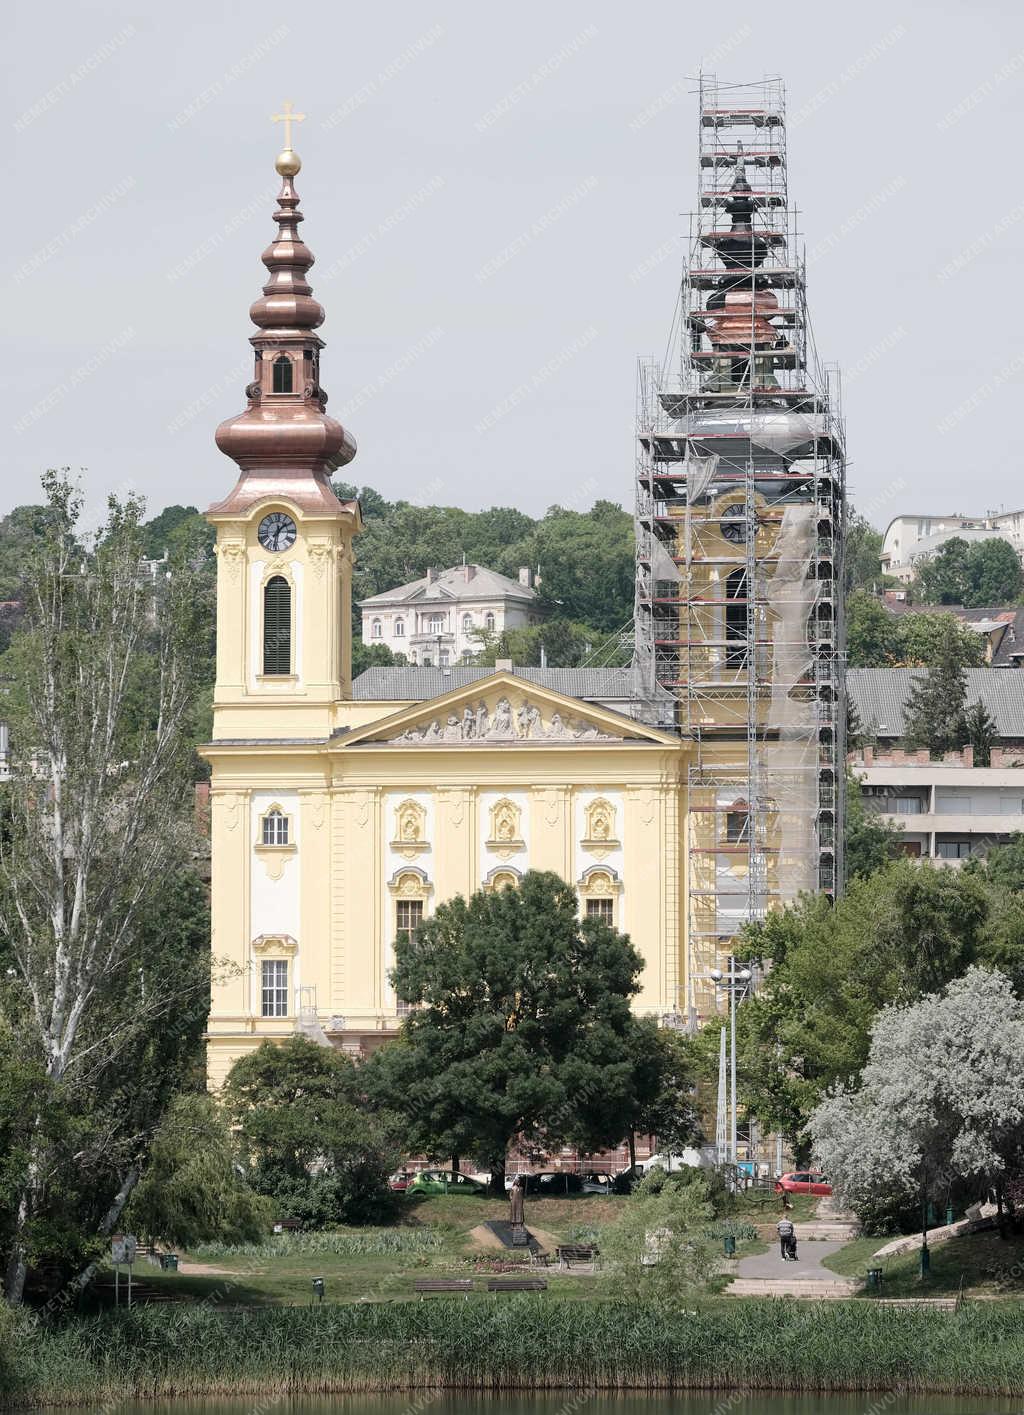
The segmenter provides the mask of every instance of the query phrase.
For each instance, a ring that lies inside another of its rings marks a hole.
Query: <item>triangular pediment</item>
[[[408,706],[375,722],[363,726],[339,739],[339,745],[346,749],[352,746],[501,748],[551,747],[613,743],[678,745],[680,737],[646,725],[608,709],[599,707],[501,671],[435,698]]]

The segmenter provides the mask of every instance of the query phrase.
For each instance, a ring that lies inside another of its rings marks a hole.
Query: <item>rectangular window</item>
[[[969,840],[959,841],[937,841],[935,849],[937,858],[952,859],[969,858],[971,854],[971,844]]]
[[[411,938],[423,920],[423,900],[399,900],[396,904],[396,933]],[[396,1009],[399,1016],[406,1016],[410,1010],[410,1004],[404,1001],[398,1000]]]
[[[443,616],[433,615],[428,618],[427,623],[428,631],[435,632],[443,632],[445,628],[445,620]]]
[[[396,932],[411,938],[423,920],[423,900],[398,900],[396,906]]]
[[[610,898],[590,898],[586,900],[585,913],[586,918],[597,918],[610,926],[614,926],[614,901]]]
[[[286,1017],[288,1013],[288,960],[263,960],[262,965],[261,1013],[263,1017]]]
[[[745,841],[749,838],[749,813],[745,810],[727,811],[726,820],[726,843],[737,843]]]
[[[894,797],[891,803],[892,812],[902,815],[914,815],[922,813],[922,800],[918,797]]]
[[[263,818],[262,827],[262,845],[267,846],[287,846],[289,842],[289,818],[278,811],[271,811]]]

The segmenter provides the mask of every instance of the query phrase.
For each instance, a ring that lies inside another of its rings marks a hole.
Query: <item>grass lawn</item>
[[[897,1297],[954,1296],[961,1291],[970,1296],[1024,1297],[1024,1238],[1016,1237],[1004,1241],[992,1230],[951,1240],[931,1249],[931,1274],[924,1283],[919,1279],[919,1251],[874,1261],[873,1253],[888,1241],[884,1238],[858,1238],[833,1254],[822,1259],[823,1265],[840,1275],[864,1278],[868,1267],[881,1266],[883,1270],[883,1295]]]
[[[136,1265],[134,1286],[138,1300],[204,1302],[227,1308],[310,1304],[314,1276],[325,1279],[325,1302],[368,1303],[411,1298],[416,1277],[444,1276],[485,1278],[495,1273],[503,1255],[474,1247],[470,1231],[486,1219],[508,1219],[508,1201],[464,1195],[404,1199],[398,1224],[388,1228],[354,1228],[319,1234],[283,1235],[264,1244],[238,1249],[207,1247],[193,1253],[178,1253],[185,1271],[166,1272],[145,1262]],[[526,1200],[527,1224],[565,1242],[600,1243],[602,1228],[616,1219],[626,1201],[622,1196],[582,1196]],[[561,1274],[553,1267],[542,1271],[549,1279],[548,1299],[600,1299],[610,1295],[610,1284],[602,1273]],[[102,1305],[113,1304],[112,1273],[102,1277],[94,1297]],[[765,1250],[765,1244],[749,1237],[738,1242],[738,1256]]]

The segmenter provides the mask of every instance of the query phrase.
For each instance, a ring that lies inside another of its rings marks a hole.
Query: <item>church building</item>
[[[234,1061],[264,1040],[299,1032],[361,1055],[397,1030],[403,1010],[389,981],[394,940],[456,894],[513,887],[527,869],[554,870],[579,890],[581,913],[599,915],[629,934],[645,961],[636,1009],[656,1016],[678,1013],[682,988],[686,742],[677,733],[646,725],[606,703],[627,697],[614,671],[437,669],[373,670],[354,696],[351,678],[352,572],[361,522],[359,504],[335,497],[330,474],[356,456],[355,440],[327,411],[320,375],[322,309],[306,279],[314,257],[299,234],[298,158],[290,146],[279,156],[278,234],[262,256],[269,279],[252,307],[254,368],[245,411],[219,426],[216,444],[240,469],[235,487],[206,513],[217,532],[217,664],[213,740],[203,751],[211,765],[212,899],[215,970],[207,1041],[209,1084],[219,1086]]]

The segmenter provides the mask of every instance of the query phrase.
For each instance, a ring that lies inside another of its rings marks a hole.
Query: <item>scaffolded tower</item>
[[[693,1025],[718,1008],[710,969],[732,952],[738,929],[810,890],[835,895],[842,878],[840,825],[843,751],[841,560],[844,512],[844,453],[837,375],[818,366],[805,303],[805,269],[787,186],[785,106],[783,84],[725,85],[702,75],[699,86],[699,180],[674,334],[665,364],[641,360],[638,384],[637,560],[635,617],[637,690],[654,715],[670,693],[677,726],[696,741],[695,763],[690,772],[686,874],[689,927],[685,992],[678,1001]]]

